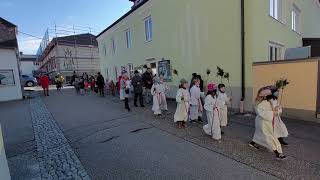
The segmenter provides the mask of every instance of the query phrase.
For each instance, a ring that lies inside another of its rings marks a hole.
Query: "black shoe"
[[[157,116],[162,116],[162,114],[158,114]]]
[[[203,123],[203,119],[202,121],[201,117],[198,117],[198,121],[201,123]]]
[[[136,107],[138,107],[138,105],[136,104],[133,105]]]
[[[145,107],[145,105],[141,105],[141,107]]]
[[[225,134],[224,131],[221,131],[221,135],[224,135]]]
[[[254,142],[250,142],[249,145],[251,147],[257,150],[259,150],[259,148]]]
[[[279,141],[281,145],[287,147],[288,146],[288,142],[287,144],[283,139],[284,138],[278,138]]]
[[[277,154],[276,156],[277,160],[283,160],[287,158],[285,155],[281,154]]]
[[[128,112],[130,112],[132,110],[129,108],[127,108]]]

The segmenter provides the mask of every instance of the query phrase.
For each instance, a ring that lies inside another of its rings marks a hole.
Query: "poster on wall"
[[[171,69],[170,60],[161,60],[163,61],[159,61],[158,64],[158,71],[159,75],[163,75],[164,79],[164,81],[168,82],[172,81],[172,76]]]
[[[15,85],[14,74],[13,75],[13,70],[0,70],[0,87],[3,86],[10,86]]]

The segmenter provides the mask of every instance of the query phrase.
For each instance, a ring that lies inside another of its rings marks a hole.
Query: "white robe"
[[[216,140],[220,140],[221,138],[221,132],[219,114],[219,106],[221,106],[221,102],[216,98],[214,98],[210,95],[208,95],[205,99],[205,103],[204,108],[206,111],[208,123],[204,126],[203,127],[204,132],[209,135],[213,137],[212,138]]]
[[[201,93],[200,88],[195,85],[190,89],[190,120],[198,120],[199,114],[202,113],[203,110],[200,98],[201,97]]]
[[[276,113],[276,115],[274,121],[274,132],[276,137],[278,138],[287,137],[288,135],[288,131],[280,116],[281,116],[282,110],[281,106],[277,115]],[[277,100],[271,100],[273,107],[274,108],[279,105]]]
[[[189,106],[190,95],[188,91],[185,89],[182,88],[178,89],[176,97],[177,107],[174,117],[174,122],[178,122],[182,121],[186,122],[188,120]]]
[[[221,93],[219,90],[218,94],[218,98],[219,100],[222,104],[220,108],[219,107],[220,119],[220,124],[222,127],[227,126],[228,122],[228,109],[227,105],[230,101],[230,99],[227,95],[226,93]]]
[[[282,148],[280,143],[274,133],[272,124],[274,116],[274,112],[273,112],[271,103],[268,101],[264,100],[256,106],[255,110],[257,115],[255,121],[255,131],[253,139],[254,142],[262,146],[263,146],[271,151],[277,150],[280,153],[282,153]]]
[[[166,95],[165,93],[169,90],[168,86],[164,83],[160,83],[160,92],[161,104],[160,109],[163,110],[167,111],[168,110],[167,106]]]
[[[153,84],[152,88],[151,89],[151,93],[153,97],[153,103],[152,110],[153,110],[155,115],[157,115],[161,114],[161,107],[160,109],[161,103],[161,98],[160,94],[161,94],[160,88],[160,84]]]

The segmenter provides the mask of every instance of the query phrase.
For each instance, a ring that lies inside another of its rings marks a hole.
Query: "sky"
[[[132,3],[127,0],[52,0],[0,0],[0,16],[18,26],[18,32],[19,50],[26,54],[35,54],[39,46],[39,44],[47,28],[50,28],[49,32],[51,36],[55,36],[54,29],[56,24],[60,29],[71,28],[74,26],[79,29],[77,33],[81,33],[89,31],[89,28],[82,28],[85,27],[92,27],[92,33],[96,35],[110,25],[125,13],[131,9]],[[34,36],[33,37],[23,34],[25,33]]]

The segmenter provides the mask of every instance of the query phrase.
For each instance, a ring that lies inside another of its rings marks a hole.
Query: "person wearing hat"
[[[264,87],[259,90],[257,95],[255,109],[256,113],[255,126],[255,131],[253,139],[248,145],[256,149],[260,148],[256,145],[258,144],[262,146],[275,153],[277,159],[281,160],[287,158],[283,154],[281,145],[279,141],[274,132],[273,124],[275,116],[275,115],[279,113],[279,106],[273,107],[271,101],[272,97],[272,93],[269,87]]]
[[[161,108],[160,108],[162,103],[161,98],[160,80],[160,78],[159,77],[155,77],[154,80],[154,82],[151,89],[151,94],[153,97],[153,102],[152,111],[153,111],[155,115],[161,116],[162,112],[161,114]]]
[[[207,89],[208,90],[207,95],[205,99],[204,110],[205,108],[206,112],[208,122],[209,123],[204,126],[203,127],[204,132],[209,135],[215,140],[220,140],[221,138],[221,133],[220,120],[219,115],[220,117],[219,111],[220,107],[222,104],[222,103],[217,96],[217,94],[216,85],[213,83],[209,83]]]
[[[141,107],[145,107],[144,105],[143,94],[142,96],[143,90],[143,81],[141,76],[140,75],[139,71],[135,70],[134,73],[134,77],[132,79],[132,83],[134,90],[134,106],[137,107],[138,107],[137,102],[138,97],[139,99],[140,105]]]
[[[177,106],[174,116],[174,121],[179,129],[181,128],[185,128],[185,121],[186,123],[188,119],[189,109],[189,105],[190,95],[188,89],[188,81],[184,79],[181,79],[180,82],[179,88],[177,92],[176,98]]]

